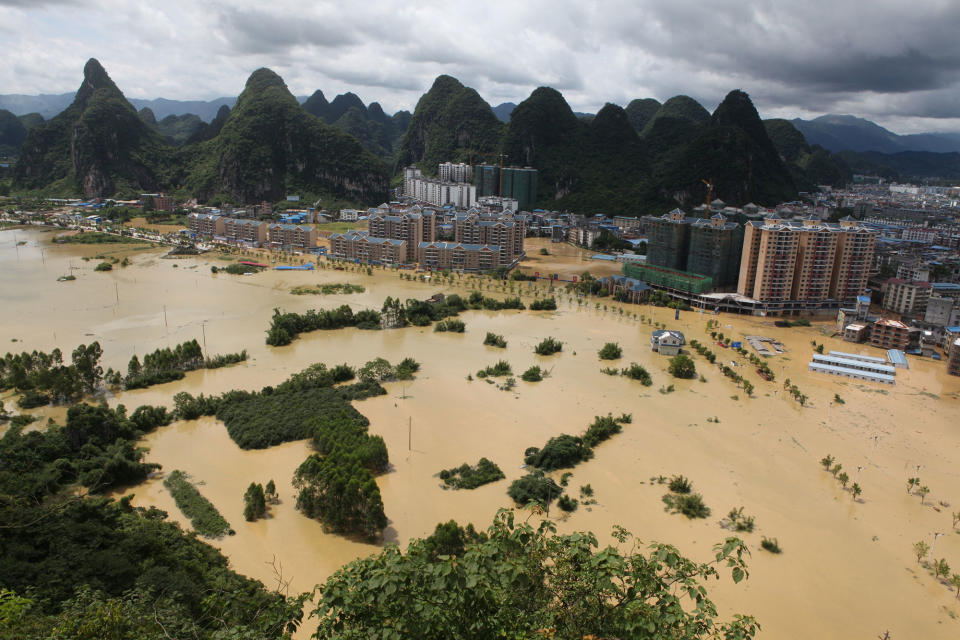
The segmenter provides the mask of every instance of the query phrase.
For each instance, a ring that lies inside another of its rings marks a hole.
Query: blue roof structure
[[[909,368],[905,354],[902,350],[891,349],[887,351],[887,358],[894,367],[901,368]]]

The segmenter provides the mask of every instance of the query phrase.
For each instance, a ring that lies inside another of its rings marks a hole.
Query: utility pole
[[[408,424],[408,451],[412,451],[412,416],[410,416]]]
[[[168,327],[167,316],[166,311],[166,307],[164,304],[163,309],[164,321],[165,327]]]
[[[204,355],[206,358],[207,354],[207,348],[205,334],[205,322],[204,320],[201,324],[202,329],[203,341],[203,349]]]
[[[933,559],[933,555],[934,549],[937,539],[941,536],[946,535],[941,532],[933,532],[934,539],[930,549],[929,560],[932,564]]]

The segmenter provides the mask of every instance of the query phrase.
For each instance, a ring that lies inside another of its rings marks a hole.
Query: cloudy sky
[[[264,65],[281,74],[294,94],[307,95],[320,88],[328,98],[351,89],[366,102],[379,101],[388,112],[412,108],[438,74],[450,74],[473,87],[491,104],[522,101],[538,85],[560,89],[575,110],[594,112],[606,101],[624,105],[633,98],[690,95],[712,110],[731,88],[748,91],[763,117],[813,117],[827,113],[849,113],[871,119],[897,132],[960,131],[960,0],[633,0],[621,1],[583,0],[361,1],[221,0],[0,0],[0,93],[63,93],[77,89],[85,60],[97,57],[127,96],[139,98],[202,99],[237,95],[250,72]]]

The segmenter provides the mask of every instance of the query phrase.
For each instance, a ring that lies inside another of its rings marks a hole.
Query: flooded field
[[[196,338],[213,354],[249,350],[250,361],[221,370],[191,372],[183,380],[109,398],[111,405],[171,404],[178,391],[207,394],[276,384],[314,362],[361,364],[379,355],[393,362],[412,355],[423,367],[414,382],[387,384],[388,395],[355,403],[387,443],[393,469],[378,479],[389,523],[385,541],[403,544],[449,519],[487,526],[498,508],[512,506],[505,489],[522,474],[523,451],[561,433],[580,434],[597,414],[633,413],[633,422],[573,471],[568,492],[575,498],[580,485],[591,484],[598,503],[559,518],[561,531],[592,530],[607,544],[612,525],[621,524],[644,541],[668,541],[693,558],[707,561],[712,545],[730,534],[718,524],[732,507],[756,517],[756,531],[742,535],[752,551],[749,580],[736,586],[727,578],[707,585],[725,617],[741,611],[758,617],[764,638],[874,638],[889,630],[892,638],[954,638],[960,636],[960,600],[917,564],[911,545],[942,531],[933,554],[960,568],[960,535],[952,531],[951,511],[960,511],[960,378],[947,377],[943,363],[910,358],[910,370],[898,370],[894,388],[807,372],[814,341],[832,349],[882,355],[871,348],[830,338],[833,322],[782,330],[766,319],[684,312],[676,322],[672,310],[591,300],[585,306],[563,293],[557,312],[465,311],[466,334],[433,333],[431,327],[384,331],[345,330],[304,334],[287,347],[269,348],[263,341],[274,308],[297,311],[349,304],[355,309],[378,308],[386,296],[425,298],[437,292],[466,294],[482,283],[486,295],[503,295],[492,283],[469,277],[444,285],[408,281],[392,271],[267,272],[247,277],[211,273],[210,266],[227,264],[211,255],[174,261],[161,259],[163,250],[140,247],[50,245],[47,231],[0,231],[0,324],[8,350],[64,349],[99,339],[104,349],[103,366],[125,369],[129,357]],[[291,474],[310,452],[305,441],[258,451],[240,451],[215,418],[172,424],[144,438],[149,460],[189,473],[238,533],[215,541],[239,571],[275,586],[275,565],[296,591],[309,589],[349,560],[377,551],[378,547],[323,533],[321,525],[295,512]],[[706,381],[671,379],[666,359],[650,351],[649,337],[655,321],[707,344],[710,318],[727,337],[766,336],[783,342],[787,352],[767,359],[777,379],[764,382],[742,357],[713,344],[719,362],[730,363],[756,387],[751,399],[702,357],[693,356]],[[620,265],[585,261],[582,250],[537,240],[522,270],[565,274],[618,272]],[[650,479],[677,474],[688,476],[713,513],[696,521],[666,513],[661,498],[667,489]],[[508,478],[473,491],[443,491],[437,472],[484,456],[499,464]],[[551,373],[542,383],[519,382],[511,393],[467,376],[503,357],[517,374],[536,363]],[[242,493],[249,483],[276,480],[281,499],[269,519],[247,524],[242,518]],[[188,527],[159,477],[132,489],[136,505],[160,507]],[[366,292],[346,295],[290,295],[293,286],[336,282],[362,284]],[[818,462],[831,453],[864,491],[856,502]],[[117,250],[132,260],[130,266],[99,274],[83,258]],[[652,387],[599,370],[638,361],[652,373]],[[563,352],[547,358],[533,354],[533,346],[548,335],[564,341]],[[905,490],[918,465],[922,483],[931,489],[923,504]],[[606,341],[621,344],[624,358],[613,363],[598,360],[597,352]],[[480,344],[487,330],[504,335],[509,346],[505,351]],[[783,391],[785,377],[810,398],[804,408]],[[762,536],[777,538],[784,553],[775,556],[759,548]],[[39,412],[62,421],[62,408]],[[75,282],[57,282],[57,277],[73,271]],[[528,304],[534,289],[520,284]]]

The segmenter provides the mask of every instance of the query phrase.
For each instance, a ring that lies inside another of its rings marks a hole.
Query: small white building
[[[670,330],[657,330],[652,332],[651,339],[651,349],[663,355],[674,356],[680,353],[682,345],[685,345],[685,337],[681,332]]]
[[[353,222],[357,221],[360,214],[359,210],[353,209],[341,209],[339,212],[339,220],[346,222]]]

